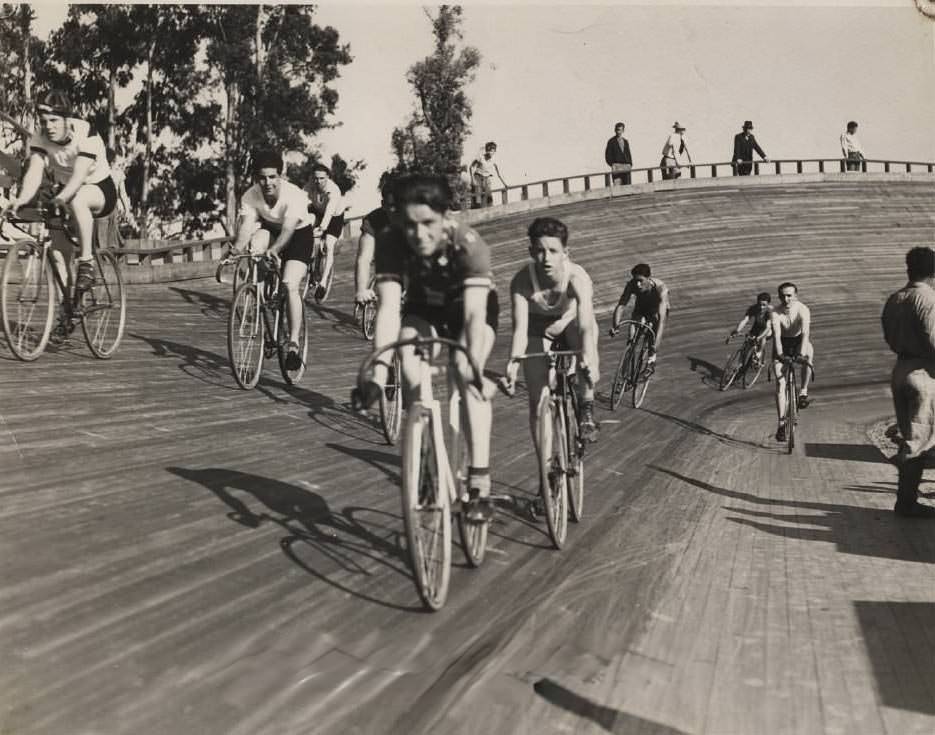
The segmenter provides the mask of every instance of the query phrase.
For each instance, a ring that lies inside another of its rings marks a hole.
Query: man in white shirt
[[[859,124],[853,120],[847,123],[847,131],[841,135],[840,140],[843,157],[846,161],[846,171],[861,171],[863,165],[864,155],[862,147],[856,136],[856,132]]]
[[[684,138],[686,128],[676,121],[673,126],[674,131],[667,139],[662,150],[662,159],[660,164],[663,179],[677,179],[681,174],[680,168],[678,160],[678,156],[683,153],[687,156],[689,164],[693,163]]]
[[[780,303],[773,311],[770,317],[770,323],[774,338],[773,367],[776,380],[776,402],[778,421],[776,440],[783,443],[786,439],[785,417],[787,412],[786,399],[786,382],[781,360],[784,356],[806,358],[809,363],[813,363],[814,351],[810,339],[810,309],[797,299],[797,286],[789,281],[778,286],[778,292]],[[809,404],[808,389],[812,371],[807,365],[802,365],[801,389],[797,401],[798,409],[805,409]]]
[[[324,266],[321,271],[321,281],[315,285],[315,298],[317,302],[325,301],[329,291],[330,277],[333,266],[335,247],[343,231],[345,206],[343,193],[333,180],[331,170],[323,164],[314,164],[312,171],[312,176],[307,189],[311,212],[316,215],[315,236],[321,238],[319,246],[325,258]]]

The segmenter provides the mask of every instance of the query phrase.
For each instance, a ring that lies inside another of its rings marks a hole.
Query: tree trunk
[[[33,130],[33,120],[32,77],[30,48],[31,34],[30,29],[32,12],[30,6],[22,6],[22,37],[23,77],[23,101],[24,105],[21,115],[21,122],[24,128]]]
[[[240,103],[240,92],[239,83],[235,80],[229,80],[226,85],[227,111],[225,130],[226,195],[226,229],[229,234],[236,231],[237,205],[237,181],[236,160],[238,151],[237,140],[237,133],[238,115]]]
[[[147,238],[149,229],[149,208],[148,204],[150,188],[150,172],[152,155],[153,135],[152,107],[153,61],[156,43],[155,37],[149,45],[147,56],[146,106],[146,144],[143,162],[139,225],[140,225],[140,238]]]
[[[108,106],[107,110],[108,124],[107,144],[110,149],[116,150],[115,141],[115,100],[116,78],[116,70],[112,68],[109,70],[108,89]]]

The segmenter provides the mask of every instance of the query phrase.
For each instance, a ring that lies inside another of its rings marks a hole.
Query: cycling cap
[[[37,105],[37,111],[40,113],[50,113],[64,117],[68,117],[72,114],[71,103],[67,95],[62,90],[50,90]]]

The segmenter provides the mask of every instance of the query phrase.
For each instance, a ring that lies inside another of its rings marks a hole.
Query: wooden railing
[[[148,247],[142,247],[138,245],[132,245],[121,247],[118,252],[123,256],[125,261],[131,264],[152,265],[166,263],[187,263],[219,260],[225,251],[224,245],[232,242],[233,238],[226,236],[221,236],[207,239],[197,239],[174,241],[156,241],[165,243]]]

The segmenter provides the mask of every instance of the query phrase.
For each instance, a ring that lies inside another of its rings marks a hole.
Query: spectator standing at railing
[[[858,123],[854,121],[847,122],[847,131],[841,134],[840,140],[843,157],[846,161],[846,167],[847,171],[860,171],[862,168],[862,163],[864,159],[864,153],[861,145],[856,136],[856,132],[858,127]]]
[[[495,158],[497,151],[497,142],[489,141],[470,165],[469,171],[473,185],[474,193],[473,200],[476,206],[484,207],[492,205],[492,183],[494,175],[498,177],[504,189],[508,187],[500,172]]]
[[[734,136],[734,147],[732,159],[734,171],[734,175],[746,176],[752,173],[753,152],[756,151],[765,162],[768,158],[757,142],[752,132],[754,127],[752,121],[748,120],[743,123],[742,131]]]
[[[691,157],[684,136],[686,128],[676,121],[673,125],[674,132],[669,135],[662,150],[662,158],[660,164],[663,179],[677,179],[681,174],[680,168],[678,160],[678,156],[683,153],[687,156],[690,165],[691,163]]]
[[[616,134],[608,140],[605,149],[605,161],[611,169],[613,183],[624,185],[631,184],[632,159],[628,141],[624,136],[625,126],[624,122],[617,122],[614,129]]]

